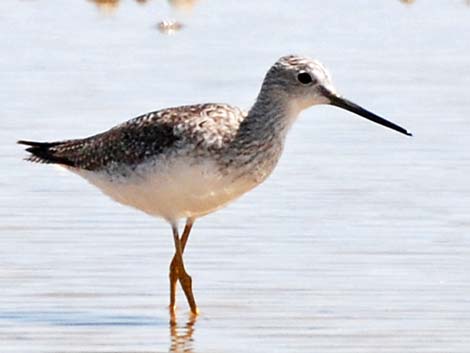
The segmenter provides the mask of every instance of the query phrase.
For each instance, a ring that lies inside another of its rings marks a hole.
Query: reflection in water
[[[119,4],[119,0],[88,0],[94,2],[98,7],[100,9],[104,11],[110,11],[116,9]]]
[[[191,10],[197,2],[197,0],[169,0],[170,5],[175,8],[179,10]]]
[[[173,34],[177,31],[181,30],[184,26],[183,24],[177,21],[171,20],[166,20],[158,23],[157,26],[158,30],[162,33],[167,34]]]
[[[171,343],[169,351],[171,353],[193,353],[193,340],[194,326],[197,318],[198,317],[190,312],[188,320],[184,325],[178,325],[175,318],[173,313],[171,320],[170,327]]]
[[[105,11],[114,11],[119,6],[120,2],[120,0],[87,0],[96,4],[99,9]],[[148,2],[148,0],[135,0],[136,2],[140,4],[144,4]]]
[[[415,3],[415,0],[398,0],[401,2],[405,4],[411,4]],[[470,0],[464,0],[465,4],[470,6]]]
[[[182,23],[174,20],[163,20],[157,24],[157,27],[160,32],[164,34],[173,34],[181,29],[185,26]],[[98,8],[104,12],[109,13],[113,13],[119,6],[122,0],[87,0],[94,3]],[[174,8],[178,10],[191,10],[197,2],[197,0],[168,0],[170,5]],[[146,4],[149,0],[135,0],[136,3],[142,4]]]
[[[168,0],[169,4],[174,8],[180,10],[191,10],[197,2],[197,0]],[[105,10],[105,11],[109,10],[113,10],[117,8],[120,4],[120,0],[87,0],[94,3],[101,9]],[[144,4],[148,2],[148,0],[136,0],[134,1],[140,4]]]

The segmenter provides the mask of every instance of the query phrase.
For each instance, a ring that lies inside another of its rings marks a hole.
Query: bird
[[[346,110],[405,135],[412,136],[406,129],[367,110],[340,95],[334,87],[329,73],[319,61],[301,55],[288,55],[280,58],[272,65],[266,74],[255,102],[248,111],[224,103],[211,103],[188,105],[157,110],[137,117],[90,137],[52,142],[19,141],[29,154],[26,160],[33,162],[59,165],[85,179],[115,201],[164,220],[171,226],[175,251],[169,267],[170,297],[170,313],[175,314],[177,283],[181,285],[191,312],[197,316],[199,310],[192,290],[192,278],[188,273],[184,264],[183,255],[192,227],[197,219],[219,210],[265,181],[272,172],[280,159],[288,132],[302,111],[314,105],[332,105]],[[180,237],[179,225],[182,221],[186,222]]]

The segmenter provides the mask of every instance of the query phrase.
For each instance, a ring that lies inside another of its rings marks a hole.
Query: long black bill
[[[373,113],[350,101],[333,93],[330,92],[325,89],[324,95],[330,100],[330,104],[349,111],[361,116],[369,120],[399,132],[408,136],[412,136],[412,134],[405,129]]]

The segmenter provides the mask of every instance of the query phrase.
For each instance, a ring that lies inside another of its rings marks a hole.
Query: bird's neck
[[[259,143],[264,144],[273,141],[283,144],[288,131],[296,118],[300,112],[292,103],[284,93],[269,90],[263,88],[257,98],[255,103],[250,110],[247,116],[240,125],[237,137],[244,143]]]
[[[240,124],[234,138],[223,155],[222,159],[225,166],[231,166],[236,179],[240,178],[248,182],[250,188],[260,183],[267,178],[274,168],[279,160],[283,149],[285,138],[290,127],[297,114],[288,104],[289,100],[281,94],[273,94],[273,92],[266,92],[262,90],[253,106]]]

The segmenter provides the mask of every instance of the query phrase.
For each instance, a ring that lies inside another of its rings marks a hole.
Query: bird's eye
[[[297,78],[299,82],[305,85],[309,84],[313,82],[312,76],[308,73],[306,72],[302,72],[297,75]]]

